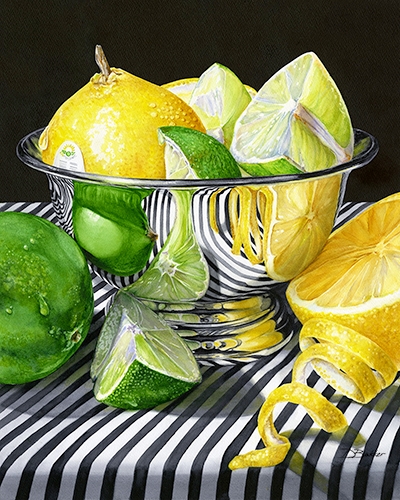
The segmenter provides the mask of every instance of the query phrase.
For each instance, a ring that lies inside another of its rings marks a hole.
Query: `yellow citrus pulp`
[[[233,240],[232,253],[238,255],[242,250],[252,264],[264,263],[266,271],[269,277],[278,281],[288,281],[305,269],[318,255],[332,230],[334,222],[341,185],[341,174],[320,179],[263,186],[239,186],[232,189],[229,195],[229,211],[230,227]],[[216,192],[212,198],[210,219],[213,229],[218,232],[215,212]],[[258,216],[261,222],[260,228]]]
[[[327,319],[353,329],[369,338],[381,347],[393,360],[400,369],[400,194],[397,193],[377,202],[333,233],[319,256],[306,270],[290,283],[287,292],[289,302],[294,312],[303,324],[310,318]]]
[[[230,151],[245,171],[248,166],[257,165],[261,172],[272,163],[296,167],[300,172],[322,170],[349,160],[353,156],[354,140],[350,117],[343,99],[334,81],[315,54],[305,53],[281,69],[266,82],[253,98],[236,121]],[[292,182],[266,186],[262,188],[249,186],[233,188],[229,202],[233,254],[239,254],[242,250],[252,264],[264,263],[268,276],[278,281],[290,280],[307,267],[319,253],[332,229],[340,190],[340,175],[314,181]],[[213,214],[211,220],[213,229],[219,231]]]
[[[170,91],[133,75],[121,69],[109,68],[101,49],[97,48],[97,61],[103,72],[94,75],[89,82],[61,105],[42,134],[39,143],[44,163],[52,164],[60,147],[68,140],[79,147],[83,158],[85,171],[109,175],[138,178],[165,178],[164,155],[164,147],[159,144],[157,130],[160,126],[178,125],[205,131],[203,124],[191,107]]]
[[[271,466],[283,460],[290,446],[289,440],[277,433],[274,426],[272,412],[275,405],[281,402],[291,402],[303,405],[318,425],[329,432],[346,426],[345,418],[337,416],[338,409],[315,390],[306,386],[306,369],[309,364],[329,384],[339,392],[360,403],[367,403],[395,380],[400,364],[400,193],[396,193],[376,203],[332,233],[326,245],[315,261],[289,284],[287,291],[288,300],[294,312],[303,324],[299,339],[301,351],[294,364],[291,383],[280,387],[270,393],[260,411],[258,427],[266,448],[235,457],[230,464],[231,469],[252,466]]]

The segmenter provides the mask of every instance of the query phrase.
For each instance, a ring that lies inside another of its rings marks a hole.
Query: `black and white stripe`
[[[104,305],[116,290],[94,274],[95,314],[90,334],[78,352],[59,370],[41,381],[19,386],[0,385],[0,500],[139,500],[170,499],[291,500],[400,499],[400,391],[397,381],[366,405],[360,405],[336,393],[313,372],[307,381],[343,410],[350,424],[343,434],[331,435],[317,429],[301,407],[288,404],[276,408],[275,421],[278,431],[287,432],[292,444],[291,452],[283,463],[273,468],[230,471],[227,464],[237,454],[260,446],[260,437],[256,428],[258,411],[268,393],[280,384],[290,381],[293,362],[299,351],[296,335],[282,350],[254,363],[238,363],[227,366],[202,366],[203,382],[187,395],[148,411],[126,411],[110,408],[96,402],[93,396],[89,370],[96,339],[104,319]],[[47,204],[3,203],[0,210],[22,210],[55,220],[53,209]],[[365,208],[366,204],[345,204],[338,218],[339,224]]]

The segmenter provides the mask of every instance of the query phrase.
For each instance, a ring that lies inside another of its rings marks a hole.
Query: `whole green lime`
[[[92,319],[94,307],[92,281],[85,257],[76,242],[66,233],[51,222],[38,216],[20,212],[0,212],[0,384],[21,384],[42,378],[53,372],[66,362],[82,343],[88,332]]]

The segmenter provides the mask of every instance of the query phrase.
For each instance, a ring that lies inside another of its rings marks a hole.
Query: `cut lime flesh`
[[[249,103],[251,101],[251,97],[245,86],[232,71],[219,63],[215,63],[202,74],[193,89],[189,104],[200,118],[205,126],[208,134],[212,136],[229,147],[232,139],[234,125],[237,119]]]
[[[266,82],[236,122],[230,151],[238,162],[262,163],[270,158],[285,157],[291,158],[306,171],[320,170],[351,159],[353,152],[353,132],[349,115],[342,97],[336,85],[316,55],[312,53],[305,53],[281,69]]]
[[[116,388],[108,397],[101,399],[100,392],[97,393],[97,399],[106,405],[130,410],[149,409],[177,398],[188,391],[196,385],[196,383],[187,382],[167,376],[163,374],[150,369],[138,361],[134,361],[130,366],[125,376],[121,382]]]
[[[94,393],[97,400],[109,405],[129,409],[140,409],[149,408],[173,399],[186,392],[201,381],[201,376],[197,362],[184,340],[161,320],[157,315],[125,290],[121,290],[108,314],[100,335],[91,368],[91,376],[95,380]]]

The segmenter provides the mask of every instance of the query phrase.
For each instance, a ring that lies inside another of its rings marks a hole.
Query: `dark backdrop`
[[[1,172],[0,201],[40,201],[49,199],[46,175],[26,168],[16,157],[15,148],[18,140],[30,131],[45,126],[60,104],[88,81],[97,70],[94,60],[94,44],[102,45],[111,64],[158,84],[184,77],[199,75],[215,61],[230,67],[244,81],[257,89],[276,71],[303,52],[314,51],[321,59],[336,82],[348,106],[354,126],[368,131],[378,138],[381,151],[370,165],[351,174],[346,199],[376,201],[400,189],[399,135],[400,131],[399,78],[400,2],[396,0],[272,1],[264,0],[178,0],[174,1],[138,0],[98,1],[90,0],[43,0],[39,2],[2,0],[0,11],[0,166]]]

